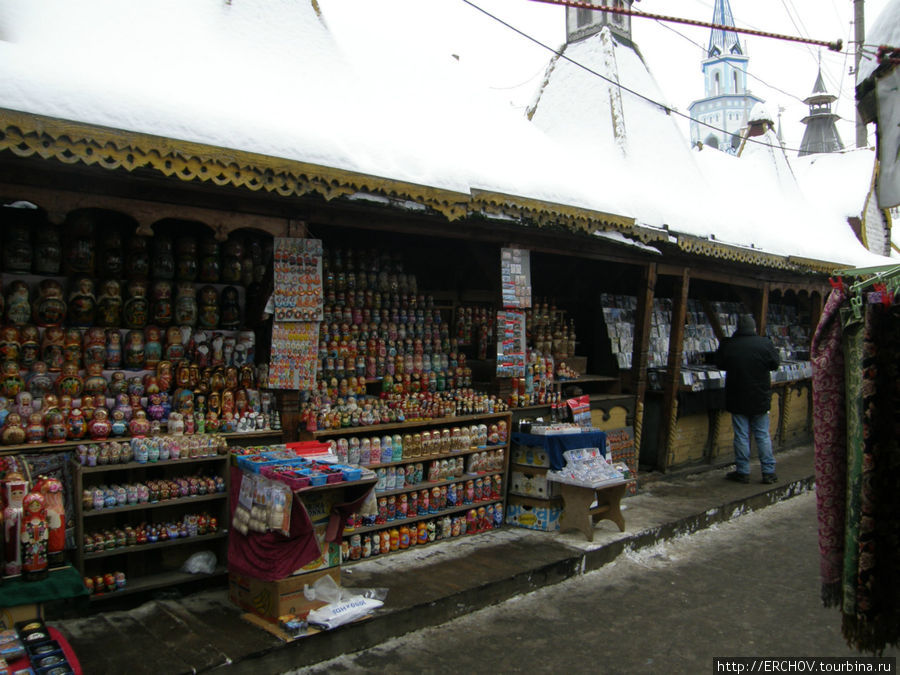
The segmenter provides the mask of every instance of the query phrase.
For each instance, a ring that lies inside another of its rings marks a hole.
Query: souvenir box
[[[529,529],[545,531],[558,531],[562,508],[562,499],[543,500],[511,495],[507,499],[506,522],[511,525]]]
[[[266,581],[230,572],[229,577],[229,593],[231,601],[242,608],[275,623],[280,615],[297,614],[323,606],[325,602],[307,600],[303,591],[306,585],[312,586],[319,579],[328,574],[340,586],[340,567],[332,567],[327,569],[293,575],[276,581]]]
[[[559,495],[559,484],[548,480],[547,475],[548,469],[539,467],[510,466],[509,494],[545,499]]]

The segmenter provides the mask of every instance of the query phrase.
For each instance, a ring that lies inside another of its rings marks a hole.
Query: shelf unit
[[[354,537],[369,537],[375,532],[380,539],[381,532],[448,517],[465,518],[469,511],[490,506],[500,509],[501,517],[495,522],[502,522],[506,499],[506,489],[509,460],[509,437],[511,433],[511,413],[503,412],[411,421],[400,423],[299,433],[302,440],[312,439],[324,441],[356,437],[362,438],[380,436],[388,432],[411,434],[465,426],[498,424],[502,420],[507,426],[507,438],[505,442],[443,453],[408,455],[398,460],[364,464],[368,468],[375,470],[400,467],[411,464],[423,464],[423,476],[428,478],[430,463],[462,457],[466,461],[476,453],[502,453],[502,459],[494,455],[496,468],[476,473],[462,473],[449,478],[433,481],[426,480],[394,489],[375,491],[376,499],[398,497],[436,488],[462,486],[459,492],[465,499],[465,483],[479,479],[493,481],[493,476],[500,476],[501,488],[498,498],[487,499],[473,499],[437,510],[431,510],[402,518],[397,518],[344,531],[344,552],[351,551]],[[344,559],[344,564],[353,563],[356,559]],[[425,542],[408,546],[414,550]],[[409,549],[392,549],[391,553]],[[478,533],[489,531],[485,529]]]
[[[73,473],[76,545],[73,564],[83,576],[92,577],[120,570],[126,574],[126,587],[113,592],[97,593],[90,596],[92,601],[117,598],[130,593],[164,587],[209,576],[224,574],[227,549],[227,524],[229,520],[229,453],[209,456],[143,463],[132,462],[88,467],[73,462]],[[152,480],[199,476],[222,477],[225,485],[224,491],[97,509],[85,508],[83,492],[101,485],[142,483]],[[144,523],[162,525],[168,521],[178,521],[188,514],[207,512],[219,522],[216,532],[85,552],[85,536],[106,530],[115,530]],[[189,555],[203,550],[213,550],[217,559],[217,571],[211,575],[188,574],[179,570]]]

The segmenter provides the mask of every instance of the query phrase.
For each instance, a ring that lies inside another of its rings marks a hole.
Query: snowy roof
[[[891,0],[874,20],[867,30],[865,41],[866,48],[863,52],[856,78],[856,84],[861,83],[871,75],[879,65],[877,61],[877,47],[885,45],[900,49],[900,0]]]
[[[667,108],[619,89],[563,58],[555,61],[532,122],[473,85],[454,61],[440,62],[421,54],[430,69],[427,77],[409,79],[405,64],[372,53],[369,64],[350,63],[313,2],[293,0],[159,0],[149,3],[114,0],[34,0],[0,5],[0,109],[187,142],[230,151],[239,151],[468,195],[487,193],[506,195],[552,213],[579,210],[633,220],[642,227],[727,242],[773,254],[864,266],[881,263],[854,240],[846,240],[843,215],[811,206],[799,191],[781,184],[776,168],[743,162],[741,181],[723,181],[692,153]],[[638,54],[604,32],[566,49],[566,55],[658,102],[664,97]],[[759,185],[771,185],[773,198],[759,199]],[[405,62],[417,61],[418,54],[406,53]]]

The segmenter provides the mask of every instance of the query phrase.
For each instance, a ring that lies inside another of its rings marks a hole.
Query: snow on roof
[[[869,77],[879,65],[877,61],[877,47],[884,45],[900,48],[900,0],[893,0],[886,5],[872,23],[866,34],[865,41],[867,49],[863,50],[855,83],[859,84]]]
[[[873,175],[875,167],[876,154],[871,148],[847,150],[835,153],[820,153],[794,158],[792,164],[796,178],[805,194],[822,205],[826,209],[847,217],[860,217],[865,207],[866,199],[872,188]]]
[[[792,190],[772,191],[780,199],[759,199],[759,176],[726,181],[701,169],[667,109],[615,88],[563,59],[556,62],[532,122],[477,88],[453,59],[437,61],[429,54],[406,53],[403,63],[374,53],[369,64],[350,63],[312,2],[296,0],[157,0],[152,3],[116,0],[32,0],[0,4],[0,108],[272,156],[465,193],[481,189],[634,218],[642,225],[750,246],[772,253],[863,265],[876,264],[860,244],[840,235],[843,215],[818,211]],[[663,96],[638,53],[604,33],[567,48],[567,55],[660,102]],[[427,73],[408,77],[410,63],[427,64]]]

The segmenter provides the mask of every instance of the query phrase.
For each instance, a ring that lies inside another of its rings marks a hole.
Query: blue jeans
[[[756,441],[758,455],[763,475],[775,472],[775,463],[769,431],[769,412],[757,415],[750,415],[732,414],[732,420],[734,436],[734,449],[736,472],[746,474],[750,474],[750,435],[751,431]]]

